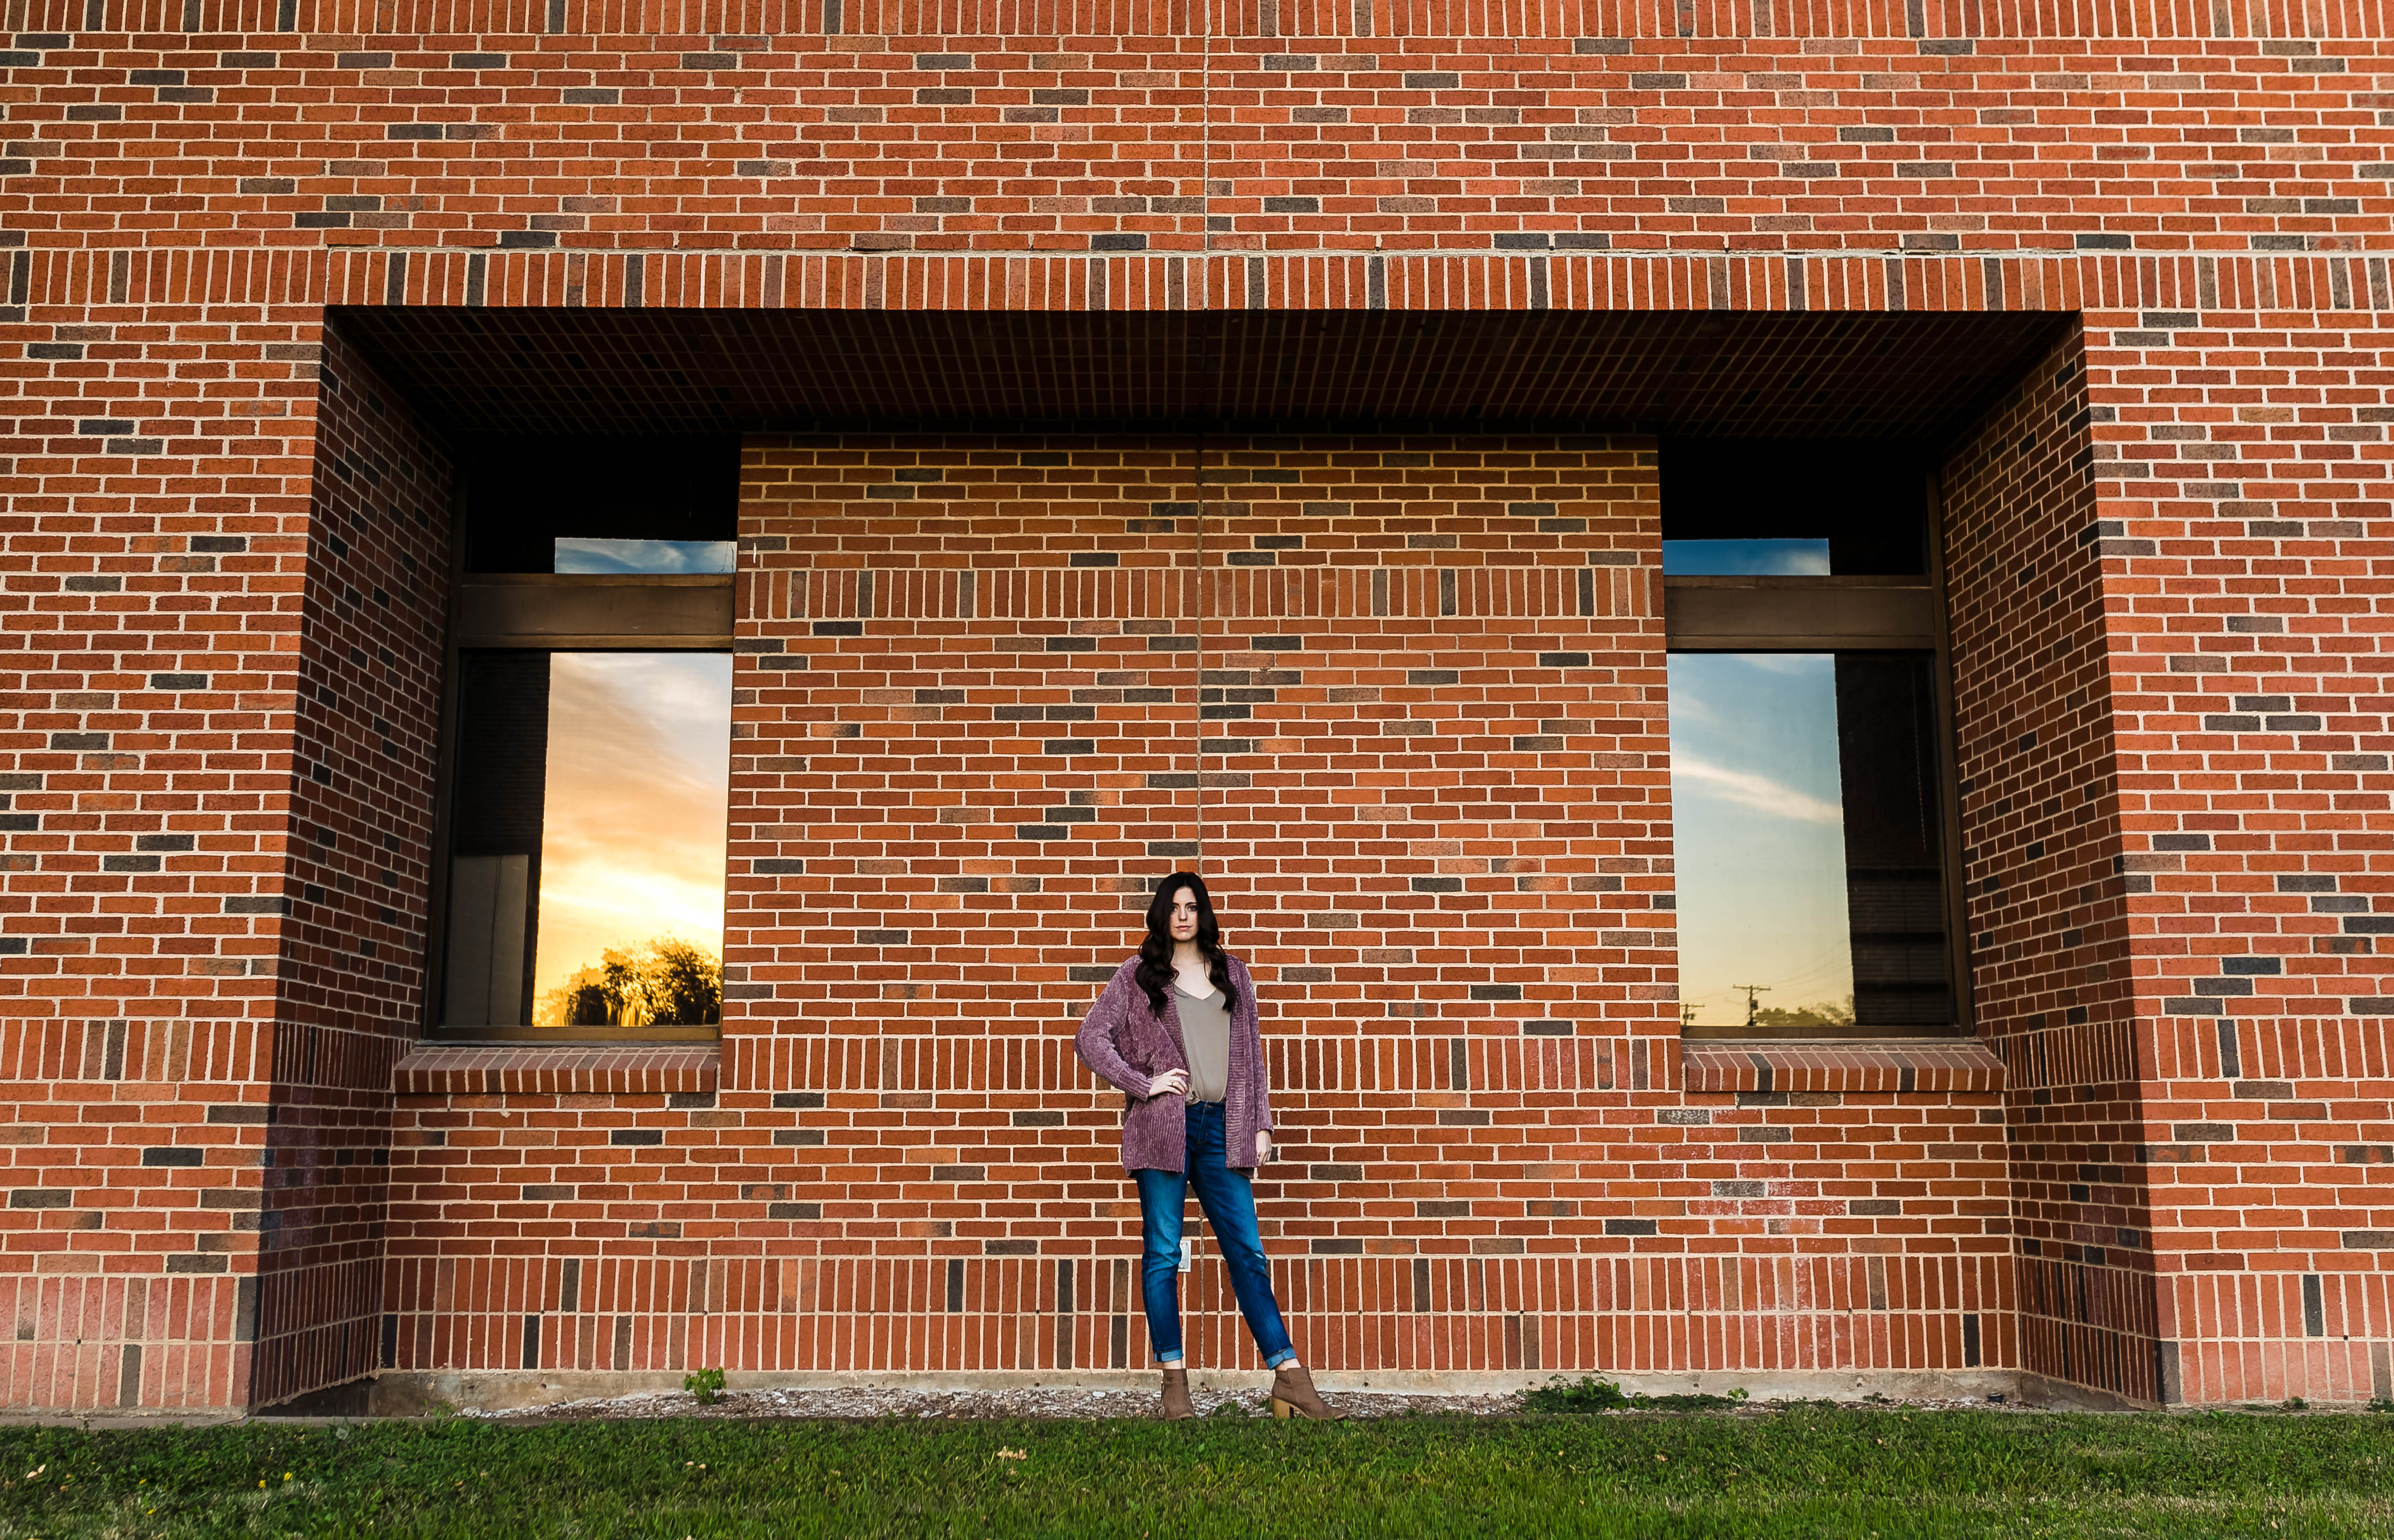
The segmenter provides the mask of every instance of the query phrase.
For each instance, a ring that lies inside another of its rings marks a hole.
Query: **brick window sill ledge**
[[[2002,1091],[2005,1082],[2004,1063],[1982,1044],[1973,1039],[1930,1038],[1796,1043],[1743,1041],[1682,1042],[1683,1089],[1702,1093],[1769,1093],[1811,1092],[1902,1094],[1991,1094]]]
[[[401,1095],[602,1094],[661,1094],[716,1091],[718,1083],[719,1047],[712,1044],[632,1045],[510,1045],[421,1046],[405,1054],[395,1068],[394,1091]]]

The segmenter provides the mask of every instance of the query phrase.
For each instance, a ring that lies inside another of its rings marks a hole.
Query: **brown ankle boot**
[[[1313,1420],[1344,1420],[1346,1415],[1324,1401],[1315,1390],[1307,1369],[1300,1363],[1287,1363],[1277,1370],[1271,1393],[1270,1407],[1274,1418],[1284,1418],[1294,1415]]]
[[[1162,1415],[1164,1420],[1181,1420],[1193,1418],[1195,1415],[1190,1397],[1185,1362],[1163,1367]]]

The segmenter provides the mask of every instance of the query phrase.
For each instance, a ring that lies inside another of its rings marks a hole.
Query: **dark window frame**
[[[484,573],[454,572],[444,668],[422,1026],[425,1041],[450,1044],[715,1044],[720,1039],[720,1023],[701,1027],[536,1027],[451,1026],[441,1020],[447,994],[448,928],[462,654],[470,651],[733,652],[736,575]]]
[[[1928,474],[1922,512],[1927,521],[1925,573],[1918,576],[1806,575],[1668,576],[1664,579],[1666,652],[1856,652],[1880,651],[1927,653],[1934,695],[1934,739],[1940,801],[1941,862],[1953,1021],[1843,1027],[1679,1026],[1684,1041],[1800,1042],[1973,1036],[1975,1030],[1959,799],[1959,775],[1939,494],[1934,474]]]

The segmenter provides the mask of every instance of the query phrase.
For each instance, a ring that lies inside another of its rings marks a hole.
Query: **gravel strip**
[[[954,1391],[857,1388],[725,1391],[713,1405],[702,1405],[687,1392],[648,1393],[503,1412],[472,1412],[464,1415],[504,1420],[573,1421],[669,1417],[754,1419],[888,1418],[970,1420],[1153,1418],[1159,1414],[1160,1397],[1156,1392],[1065,1388]],[[1414,1415],[1504,1415],[1521,1411],[1521,1394],[1470,1396],[1340,1392],[1329,1398],[1356,1418]],[[1191,1401],[1199,1415],[1268,1416],[1269,1393],[1262,1389],[1226,1393],[1192,1387]]]
[[[500,1412],[468,1412],[462,1415],[493,1419],[549,1422],[684,1417],[730,1419],[957,1419],[961,1420],[1154,1418],[1161,1400],[1153,1391],[1064,1388],[944,1391],[861,1388],[726,1391],[713,1405],[702,1405],[688,1392],[653,1392]],[[1523,1412],[1526,1397],[1521,1393],[1481,1395],[1411,1394],[1342,1390],[1325,1395],[1358,1420],[1409,1415],[1506,1416]],[[1199,1415],[1268,1415],[1269,1393],[1261,1389],[1232,1393],[1192,1388],[1191,1398]],[[1888,1410],[2029,1410],[2018,1404],[1992,1407],[1983,1400],[1926,1400],[1875,1402]],[[1754,1402],[1742,1411],[1770,1411],[1777,1403]]]

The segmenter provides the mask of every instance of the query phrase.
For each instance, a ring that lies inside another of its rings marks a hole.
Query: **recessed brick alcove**
[[[2373,145],[2387,44],[2354,17],[2071,9],[2005,20],[1947,5],[1552,8],[1522,16],[1371,4],[1098,7],[1067,36],[1019,7],[501,6],[466,33],[428,7],[40,1],[14,15],[0,198],[0,375],[9,392],[0,573],[0,1078],[7,1082],[0,1400],[41,1411],[243,1409],[357,1381],[634,1384],[709,1364],[777,1375],[1133,1374],[1144,1361],[1112,1116],[1066,1041],[1158,871],[1204,863],[1270,996],[1284,1153],[1260,1184],[1277,1282],[1309,1359],[1338,1376],[1516,1383],[1580,1369],[1804,1389],[1935,1385],[2187,1403],[2394,1396],[2386,921],[2388,176]],[[457,519],[494,443],[630,434],[715,441],[741,462],[729,1005],[719,1044],[625,1049],[425,1046],[425,948]],[[1723,441],[1778,440],[1810,478],[1901,452],[1935,467],[1972,996],[1969,1039],[1820,1049],[1680,1040],[1658,542],[1676,472]],[[1198,1362],[1245,1362],[1215,1269],[1190,1296]]]

